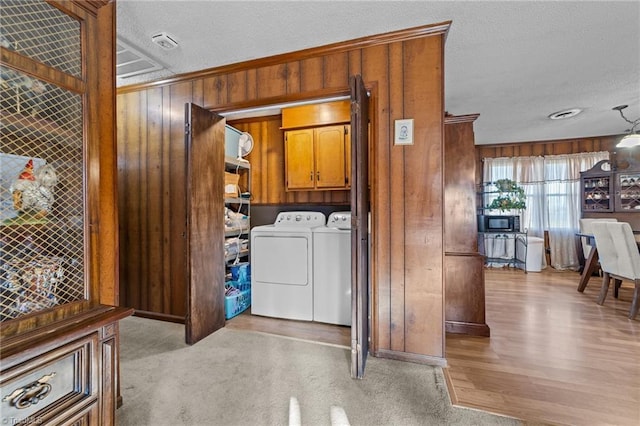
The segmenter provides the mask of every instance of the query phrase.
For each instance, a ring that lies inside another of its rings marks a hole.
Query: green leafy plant
[[[498,191],[498,195],[490,204],[486,206],[489,209],[497,209],[504,211],[514,209],[526,209],[526,196],[523,188],[517,185],[513,180],[507,179],[500,179],[493,183]]]

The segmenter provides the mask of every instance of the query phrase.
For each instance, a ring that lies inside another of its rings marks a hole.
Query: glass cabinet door
[[[0,0],[3,49],[19,54],[9,57],[19,63],[4,62],[0,67],[0,109],[1,113],[0,172],[0,318],[2,322],[87,298],[86,270],[83,112],[83,92],[70,89],[73,85],[51,83],[67,75],[70,82],[81,76],[81,27],[78,21],[45,2],[29,0]],[[39,78],[21,71],[20,63],[32,64]],[[51,67],[52,74],[45,72]]]
[[[640,172],[621,172],[616,174],[616,183],[617,187],[616,196],[616,211],[640,212]]]
[[[610,174],[605,175],[584,177],[582,179],[582,212],[612,212],[614,207],[613,193],[613,182]]]

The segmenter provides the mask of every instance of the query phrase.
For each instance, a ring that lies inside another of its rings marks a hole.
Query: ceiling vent
[[[119,78],[125,78],[160,70],[165,68],[150,58],[120,39],[116,39],[116,76]]]
[[[577,115],[582,112],[582,110],[578,108],[572,108],[574,109],[570,109],[557,112],[553,113],[548,116],[549,119],[553,120],[557,120],[571,118]]]

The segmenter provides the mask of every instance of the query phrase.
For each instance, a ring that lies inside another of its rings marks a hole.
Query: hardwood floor
[[[488,269],[485,273],[487,322],[491,328],[491,338],[454,335],[446,335],[446,356],[449,363],[448,371],[457,405],[478,408],[527,420],[554,424],[591,425],[640,425],[640,321],[627,319],[633,289],[624,283],[617,301],[611,291],[603,306],[595,304],[602,279],[593,276],[583,294],[576,291],[579,274],[573,272],[558,272],[549,268],[541,273],[524,274],[521,270],[502,270]]]
[[[582,425],[640,425],[640,320],[627,319],[633,289],[624,282],[618,301],[613,298],[612,289],[603,307],[596,304],[601,281],[600,277],[592,277],[584,293],[576,292],[579,276],[576,272],[559,272],[548,268],[542,272],[525,274],[520,270],[487,269],[485,277],[487,322],[491,328],[491,338],[447,334],[446,355],[449,365],[446,371],[452,386],[449,390],[456,405],[475,408],[519,418],[535,423]],[[226,322],[227,327],[252,330],[346,346],[349,346],[350,328],[299,321],[280,320],[253,316],[246,312]]]

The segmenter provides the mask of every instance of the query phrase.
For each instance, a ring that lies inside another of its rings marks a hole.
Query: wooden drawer
[[[33,356],[30,360],[18,365],[4,369],[0,372],[0,400],[1,424],[16,424],[20,422],[37,424],[56,423],[62,413],[71,411],[80,404],[86,404],[97,397],[98,391],[97,369],[98,365],[97,351],[98,345],[98,333],[96,332],[47,353],[41,354],[34,351]]]

